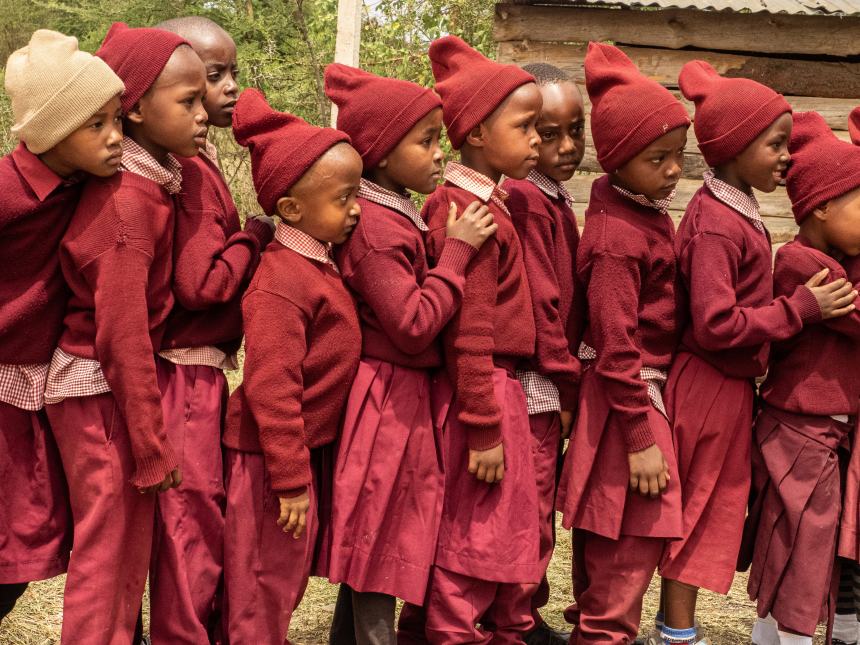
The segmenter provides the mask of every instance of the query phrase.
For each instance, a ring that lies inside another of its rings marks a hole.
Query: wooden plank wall
[[[803,16],[704,12],[680,9],[647,11],[588,7],[497,4],[494,35],[498,45],[498,60],[523,65],[532,62],[549,62],[567,71],[581,87],[586,101],[586,114],[591,110],[585,90],[583,64],[588,40],[610,40],[620,47],[644,73],[677,94],[693,118],[694,106],[680,95],[677,82],[679,71],[688,60],[705,59],[725,76],[750,78],[765,83],[784,94],[797,111],[818,110],[841,139],[848,140],[847,115],[860,101],[860,17]],[[757,194],[774,242],[788,241],[796,230],[785,190],[780,187],[773,195]],[[702,171],[706,168],[691,127],[688,137],[688,154],[671,215],[678,221],[691,197],[701,184]],[[589,131],[585,156],[579,173],[567,184],[578,204],[587,203],[591,184],[602,172],[597,163]]]

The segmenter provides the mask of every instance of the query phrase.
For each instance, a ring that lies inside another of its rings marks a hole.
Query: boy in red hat
[[[184,446],[179,458],[183,477],[182,487],[159,496],[150,581],[151,615],[150,632],[154,643],[205,642],[211,635],[223,565],[224,496],[221,430],[227,387],[224,369],[237,369],[235,356],[242,339],[241,298],[258,263],[261,250],[272,240],[272,224],[261,218],[249,217],[244,232],[227,183],[219,170],[216,147],[208,141],[197,157],[181,158],[182,180],[175,231],[173,292],[177,301],[166,323],[158,370],[168,437],[174,445]],[[207,86],[204,103],[210,127],[229,128],[238,94],[236,48],[231,36],[208,18],[194,16],[170,20],[157,26],[177,34],[189,43],[206,66]]]
[[[574,593],[578,611],[572,607],[566,618],[576,624],[574,639],[576,643],[632,642],[637,633],[643,597],[667,540],[681,535],[680,496],[670,430],[660,391],[678,338],[681,315],[673,244],[674,226],[667,211],[681,173],[689,119],[683,105],[659,84],[643,76],[622,51],[609,45],[590,43],[585,61],[586,85],[592,104],[591,127],[598,160],[607,173],[593,184],[585,225],[577,254],[577,278],[588,297],[588,320],[579,354],[583,367],[579,408],[560,483],[558,507],[563,513],[563,526],[574,529]]]
[[[349,136],[335,129],[315,127],[290,114],[274,111],[259,91],[250,88],[240,96],[232,116],[236,141],[250,149],[254,184],[264,213],[279,217],[274,241],[269,245],[242,301],[245,341],[244,382],[230,397],[225,433],[227,485],[225,548],[226,631],[229,642],[279,645],[287,640],[291,616],[306,588],[328,503],[325,495],[332,473],[332,444],[337,438],[347,394],[359,362],[361,339],[354,303],[330,254],[330,245],[344,242],[357,224],[360,208],[356,200],[362,169],[361,157],[349,144]]]
[[[121,151],[120,95],[124,84],[103,61],[78,49],[77,39],[53,31],[37,30],[26,46],[11,54],[5,66],[5,88],[11,100],[13,119],[12,133],[20,140],[18,147],[0,161],[0,179],[3,189],[0,199],[0,263],[4,268],[0,297],[0,469],[4,476],[0,507],[0,622],[12,609],[30,581],[54,577],[67,569],[71,539],[71,519],[62,467],[44,409],[44,390],[50,359],[62,329],[62,319],[68,297],[62,277],[57,250],[80,195],[84,173],[108,178],[118,170]]]
[[[851,303],[848,314],[806,327],[793,339],[773,345],[767,377],[761,388],[763,405],[755,424],[757,486],[753,516],[758,520],[748,589],[762,619],[770,613],[778,624],[778,643],[811,644],[817,624],[832,618],[834,560],[837,553],[855,560],[858,555],[857,531],[845,533],[846,540],[838,540],[844,464],[857,417],[860,386],[856,373],[860,357],[860,315]],[[774,290],[778,296],[790,297],[813,274],[826,270],[830,279],[860,283],[860,178],[860,148],[837,139],[818,112],[795,114],[790,146],[792,161],[785,180],[799,230],[797,237],[777,251],[774,269]],[[844,493],[855,501],[853,507],[845,506],[845,517],[856,530],[858,481],[853,479],[854,490]]]
[[[72,294],[64,321],[64,329],[50,367],[45,398],[67,477],[74,521],[74,538],[64,601],[63,642],[86,643],[129,642],[140,608],[150,557],[156,493],[180,484],[178,461],[166,433],[156,373],[155,353],[160,347],[165,321],[173,304],[171,288],[174,197],[181,184],[181,167],[172,155],[193,156],[205,140],[206,114],[201,102],[205,91],[205,71],[199,58],[182,38],[161,30],[134,29],[115,22],[97,53],[126,84],[122,99],[125,134],[121,172],[107,179],[92,179],[87,185],[60,249],[60,264]]]
[[[788,296],[774,299],[771,268],[771,243],[752,190],[775,191],[789,162],[788,143],[791,131],[791,108],[784,98],[769,88],[748,79],[723,79],[704,61],[690,61],[682,70],[678,81],[685,96],[697,104],[694,126],[704,158],[713,170],[705,173],[705,183],[689,203],[675,241],[680,273],[689,298],[689,319],[664,392],[671,421],[682,494],[683,538],[667,544],[661,563],[664,588],[663,639],[667,642],[697,642],[694,616],[698,587],[725,594],[730,588],[738,558],[750,484],[750,455],[753,414],[754,379],[765,374],[770,341],[790,339],[807,323],[845,312],[852,286],[840,281],[816,288],[826,275],[810,276]]]
[[[443,119],[453,148],[460,150],[461,162],[450,162],[445,169],[444,184],[426,201],[423,212],[429,228],[427,246],[432,265],[438,263],[445,248],[450,204],[463,209],[476,198],[487,205],[498,226],[495,237],[482,247],[468,267],[462,305],[442,334],[449,383],[442,375],[434,393],[444,425],[445,492],[435,564],[426,601],[426,638],[433,643],[484,643],[491,637],[500,642],[518,642],[532,626],[530,598],[542,574],[538,548],[538,509],[525,396],[513,373],[518,363],[534,353],[534,325],[521,248],[505,203],[506,193],[497,185],[502,175],[522,179],[536,166],[538,137],[534,126],[541,109],[541,96],[532,76],[518,67],[491,62],[457,37],[449,36],[432,42],[429,52],[438,93],[442,97]],[[415,632],[423,621],[411,605],[401,615],[401,630]],[[480,621],[485,629],[475,629]]]
[[[536,128],[541,139],[537,167],[524,179],[507,179],[502,186],[510,194],[507,203],[523,249],[524,262],[528,275],[536,329],[536,352],[516,373],[526,394],[532,436],[539,495],[541,530],[540,555],[545,572],[553,553],[555,522],[554,506],[561,442],[569,436],[578,394],[581,367],[576,355],[581,338],[585,311],[584,294],[575,285],[575,261],[579,235],[571,198],[563,183],[572,177],[583,157],[585,145],[585,117],[582,97],[578,88],[562,70],[544,63],[535,63],[522,68],[536,77],[544,102]],[[531,600],[536,627],[525,642],[566,642],[566,635],[553,633],[538,612],[549,600],[549,585],[545,574],[539,589]]]
[[[335,254],[344,279],[356,297],[362,330],[362,359],[348,399],[334,474],[329,579],[341,584],[331,632],[331,642],[395,643],[395,598],[422,605],[434,556],[443,494],[443,469],[438,457],[442,439],[431,410],[431,371],[442,366],[441,349],[435,339],[460,305],[468,264],[496,227],[486,206],[474,201],[458,220],[454,209],[448,216],[444,246],[434,269],[428,267],[423,235],[428,228],[407,192],[433,193],[441,176],[443,154],[439,144],[442,126],[442,105],[437,93],[410,82],[380,77],[351,67],[334,63],[325,69],[325,91],[338,107],[338,128],[349,134],[365,165],[358,196],[362,217],[354,232]]]

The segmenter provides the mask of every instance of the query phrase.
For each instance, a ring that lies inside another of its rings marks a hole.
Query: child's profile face
[[[206,78],[204,66],[198,55],[188,46],[181,46],[176,49],[156,81],[129,114],[128,119],[135,124],[135,137],[139,143],[148,149],[188,157],[196,156],[201,148],[205,146],[207,130],[207,114],[202,102],[206,92]]]
[[[480,126],[482,134],[482,146],[488,163],[498,172],[510,178],[519,179],[525,178],[538,162],[538,146],[540,139],[535,128],[542,106],[541,92],[535,83],[528,83],[516,89],[505,100]]]
[[[122,114],[120,96],[111,99],[83,124],[62,141],[41,156],[51,167],[57,169],[65,177],[81,171],[100,177],[109,177],[116,173],[120,165],[122,154]]]
[[[788,148],[793,122],[791,113],[785,113],[778,118],[733,160],[728,165],[734,165],[734,172],[744,184],[763,192],[770,193],[783,183],[790,159]]]
[[[675,190],[683,168],[685,150],[687,139],[687,125],[669,131],[653,142],[620,168],[613,175],[613,182],[634,193],[643,195],[653,201],[665,199]]]
[[[363,168],[361,158],[352,146],[346,143],[339,143],[323,154],[292,188],[288,197],[282,198],[278,203],[279,214],[288,223],[319,241],[338,244],[344,242],[357,224],[360,213],[360,207],[356,200]]]
[[[585,147],[585,116],[581,93],[574,83],[566,81],[544,85],[540,89],[543,101],[543,106],[535,127],[540,138],[538,149],[539,157],[536,170],[559,182],[567,181],[572,177],[582,160]]]
[[[416,124],[378,166],[378,172],[384,173],[389,180],[398,186],[423,194],[432,193],[437,187],[441,174],[444,155],[440,145],[440,139],[442,127],[442,108],[435,108]]]
[[[830,248],[834,248],[849,256],[855,256],[860,255],[860,187],[828,202],[823,209],[816,209],[813,216],[821,220],[821,225],[825,240]]]
[[[196,32],[187,38],[205,66],[206,76],[206,93],[203,103],[208,116],[209,125],[221,128],[231,127],[233,109],[239,96],[237,53],[234,41],[223,29],[213,27],[204,31]]]

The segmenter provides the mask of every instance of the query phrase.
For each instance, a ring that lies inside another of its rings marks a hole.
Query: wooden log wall
[[[591,110],[584,89],[584,59],[588,40],[611,40],[633,60],[644,74],[659,82],[679,96],[693,118],[694,106],[680,95],[677,82],[679,71],[688,60],[705,59],[725,76],[752,78],[784,93],[796,111],[819,110],[839,137],[848,141],[847,116],[860,100],[860,17],[809,16],[710,12],[682,9],[644,11],[632,9],[600,8],[577,6],[538,6],[522,4],[497,4],[494,33],[500,61],[522,64],[545,61],[564,69],[581,86],[586,102],[586,114]],[[767,224],[775,243],[790,240],[796,230],[785,191],[781,188],[771,195],[757,194]],[[702,172],[707,168],[690,128],[684,172],[671,215],[679,221],[688,202],[701,183]],[[588,131],[586,154],[578,174],[567,184],[578,204],[587,203],[591,184],[601,173]]]

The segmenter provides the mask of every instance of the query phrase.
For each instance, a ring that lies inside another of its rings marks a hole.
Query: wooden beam
[[[534,6],[497,4],[493,38],[498,41],[586,42],[590,40],[611,41],[621,44],[664,47],[674,49],[689,47],[714,50],[779,54],[829,55],[843,57],[860,54],[860,17],[727,12],[706,12],[688,9],[665,9],[653,11],[565,6]]]
[[[363,4],[362,0],[338,0],[338,9],[336,38],[334,62],[357,67],[359,62],[362,14]],[[337,107],[332,104],[331,115],[331,123],[335,128],[337,117]]]
[[[764,83],[786,95],[855,99],[860,96],[860,63],[838,62],[819,62],[711,52],[620,46],[622,50],[627,54],[645,75],[670,88],[678,88],[677,79],[683,65],[693,59],[704,59],[714,66],[717,72],[728,77],[745,77]],[[536,62],[550,62],[564,69],[579,82],[584,82],[583,63],[587,45],[523,41],[519,42],[501,42],[499,48],[499,60],[521,64]]]

